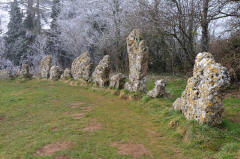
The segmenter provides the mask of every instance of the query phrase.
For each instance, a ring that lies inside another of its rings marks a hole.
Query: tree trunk
[[[37,18],[36,22],[35,31],[36,34],[39,34],[41,30],[40,14],[40,7],[39,0],[37,0],[36,9]]]
[[[203,0],[202,18],[201,21],[202,34],[201,45],[201,49],[203,52],[207,52],[209,48],[209,29],[208,31],[209,25],[209,20],[207,19],[208,17],[209,4],[209,0]]]

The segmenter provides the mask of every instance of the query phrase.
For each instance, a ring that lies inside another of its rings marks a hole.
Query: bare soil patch
[[[93,119],[83,130],[83,131],[87,131],[92,132],[96,131],[100,129],[102,129],[102,124],[96,121],[96,119]]]
[[[124,144],[112,143],[111,146],[113,147],[117,147],[118,149],[118,154],[125,155],[130,155],[135,158],[138,158],[145,155],[149,155],[150,154],[148,150],[143,146],[145,145],[139,144]]]
[[[64,155],[65,156],[61,156],[59,155],[57,156],[56,156],[52,159],[72,159],[74,158],[70,158]]]
[[[80,109],[86,112],[90,112],[92,110],[92,106],[86,106],[88,107],[83,107]]]
[[[147,132],[148,136],[151,137],[157,136],[157,132],[153,131],[155,130],[148,129]]]
[[[80,102],[76,102],[71,104],[70,105],[72,109],[74,109],[79,107],[85,104],[86,103]]]
[[[52,126],[51,131],[57,131],[58,129],[58,127],[53,127]]]
[[[76,114],[71,114],[71,117],[74,119],[82,119],[83,118],[85,114],[83,113],[74,113]]]
[[[75,109],[79,107],[80,106],[71,106],[72,109]]]
[[[54,159],[72,159],[66,156],[55,156]]]
[[[240,121],[240,117],[239,119],[240,113],[240,112],[235,113],[237,114],[233,114],[225,113],[224,116],[227,120],[229,120],[234,123],[239,123]]]
[[[225,93],[224,97],[227,98],[240,98],[240,88],[232,90],[227,90]]]
[[[38,150],[36,151],[35,155],[40,156],[48,156],[54,154],[56,152],[63,150],[65,150],[71,147],[72,143],[70,142],[57,142],[55,143],[46,145]]]
[[[6,120],[5,119],[5,117],[0,115],[0,121]]]

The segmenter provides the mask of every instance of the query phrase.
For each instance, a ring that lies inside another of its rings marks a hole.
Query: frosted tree
[[[17,0],[13,0],[15,1],[11,3],[10,12],[10,21],[8,25],[8,30],[5,37],[5,49],[6,47],[5,53],[5,57],[12,61],[15,65],[20,65],[20,60],[24,55],[26,51],[24,39],[25,33],[23,26],[22,17],[23,19],[23,14],[22,14],[18,4]]]
[[[123,58],[122,54],[126,54],[125,50],[123,48],[125,47],[125,38],[131,28],[128,29],[125,27],[126,23],[125,19],[130,12],[134,11],[134,7],[131,7],[131,1],[125,0],[101,0],[97,1],[93,0],[82,0],[80,1],[66,1],[63,8],[58,20],[59,25],[61,30],[61,37],[64,42],[64,46],[69,53],[74,57],[78,56],[81,52],[88,50],[90,51],[96,63],[99,61],[104,54],[110,54],[117,60],[114,62],[121,62]],[[120,49],[124,50],[123,52]]]

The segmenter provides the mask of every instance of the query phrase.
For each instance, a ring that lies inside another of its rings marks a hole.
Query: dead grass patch
[[[71,147],[72,143],[70,142],[57,142],[55,143],[46,145],[38,150],[36,151],[35,155],[38,156],[48,156],[54,154],[56,152],[63,150],[65,150]]]

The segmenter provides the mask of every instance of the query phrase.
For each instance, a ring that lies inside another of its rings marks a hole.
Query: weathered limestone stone
[[[61,76],[61,79],[71,79],[72,78],[71,71],[69,68],[66,68]]]
[[[2,70],[0,70],[0,80],[9,80],[13,78],[11,71],[4,69]]]
[[[175,110],[180,110],[188,120],[196,120],[203,125],[205,123],[211,125],[216,125],[221,124],[222,120],[222,114],[224,110],[222,101],[223,99],[222,91],[229,85],[230,81],[228,70],[224,67],[217,63],[215,61],[211,53],[199,53],[196,58],[194,67],[193,76],[188,80],[187,85],[185,90],[182,94],[181,98],[177,99],[173,105]]]
[[[29,71],[29,65],[27,64],[23,64],[21,69],[19,73],[20,78],[27,79],[32,77],[32,76]]]
[[[124,88],[125,83],[126,79],[126,76],[121,73],[117,73],[119,74],[113,75],[110,79],[110,86],[111,88],[120,89]]]
[[[52,66],[50,70],[50,80],[59,80],[63,72],[63,70],[58,66]]]
[[[75,81],[76,80],[82,80],[89,81],[92,73],[93,67],[93,63],[91,58],[89,52],[85,52],[75,59],[72,64],[71,73]]]
[[[130,34],[127,39],[127,46],[129,61],[129,70],[130,68],[129,77],[129,81],[130,82],[126,83],[125,88],[133,92],[140,91],[144,91],[146,88],[146,78],[148,67],[149,51],[147,46],[146,45],[144,39],[143,41],[143,36],[139,29],[134,29]]]
[[[111,56],[108,55],[104,56],[102,60],[101,60],[93,73],[93,81],[96,86],[100,87],[104,87],[108,85],[109,83],[109,78],[111,67],[111,62],[110,57]]]
[[[155,86],[153,90],[149,91],[147,95],[153,98],[157,98],[162,97],[167,93],[165,92],[166,82],[163,80],[159,80],[155,82]]]
[[[40,66],[41,73],[41,77],[44,78],[49,78],[50,75],[49,72],[51,68],[51,64],[52,60],[51,56],[48,56],[44,57],[41,61],[41,68]]]

